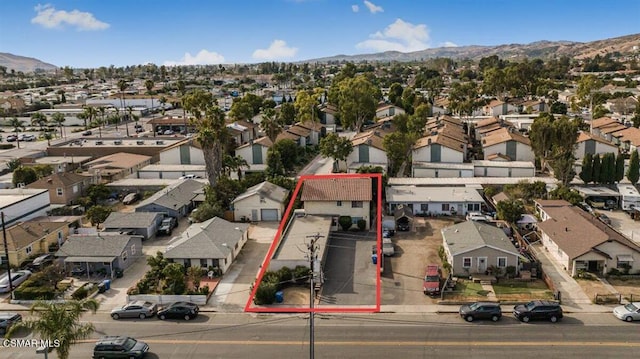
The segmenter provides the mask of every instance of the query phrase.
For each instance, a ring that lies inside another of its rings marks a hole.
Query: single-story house
[[[404,205],[410,208],[417,215],[460,215],[464,216],[469,212],[479,212],[484,201],[481,195],[476,189],[464,187],[430,187],[408,186],[389,186],[386,190],[386,201],[389,211],[393,211],[400,205]]]
[[[112,212],[102,224],[104,231],[111,232],[118,232],[124,234],[133,234],[142,236],[144,240],[151,238],[156,234],[159,225],[164,217],[163,213],[153,212],[135,212],[131,213],[119,212]]]
[[[135,212],[157,212],[164,213],[169,216],[177,219],[188,215],[195,206],[194,200],[200,190],[204,187],[204,183],[191,179],[179,181],[166,188],[159,191],[150,197],[144,200],[137,205]]]
[[[86,167],[91,175],[96,176],[100,182],[106,181],[107,182],[127,177],[135,173],[139,169],[151,164],[151,156],[130,153],[121,152],[101,157],[86,163]],[[121,141],[120,139],[113,142]]]
[[[139,258],[144,256],[142,249],[142,236],[98,233],[93,235],[75,235],[68,238],[56,253],[55,255],[63,260],[67,271],[74,269],[84,270],[88,277],[93,273],[104,270],[108,276],[114,277],[116,269],[124,270],[130,266]]]
[[[211,267],[218,268],[224,273],[226,272],[248,239],[248,231],[249,225],[245,223],[233,223],[217,217],[215,217],[204,222],[193,224],[187,228],[177,240],[171,242],[166,251],[164,257],[173,262],[180,263],[186,267],[197,266],[203,268],[207,268]]]
[[[203,152],[197,141],[193,140],[186,142],[179,142],[162,150],[159,154],[159,164],[164,165],[205,165]]]
[[[373,197],[372,192],[372,178],[315,178],[303,180],[301,200],[304,204],[305,213],[316,215],[329,215],[334,216],[335,224],[331,229],[337,229],[337,221],[339,216],[351,216],[354,227],[359,220],[363,219],[366,223],[366,229],[369,229],[371,219],[370,214],[371,201]]]
[[[46,177],[44,177],[26,186],[27,188],[46,189],[49,191],[50,204],[69,205],[76,204],[77,199],[83,196],[84,192],[92,182],[93,178],[70,172],[56,172]]]
[[[6,229],[6,243],[7,247],[9,264],[14,266],[19,267],[28,259],[50,252],[50,248],[59,248],[69,235],[69,228],[70,222],[51,222],[44,220],[29,220],[31,221],[21,222]],[[2,250],[2,257],[4,260],[5,254]]]
[[[251,187],[234,199],[231,203],[233,207],[234,215],[234,220],[247,219],[254,221],[277,221],[281,220],[285,210],[285,202],[290,191],[266,181]]]
[[[546,207],[542,206],[542,210],[547,214],[548,218],[536,226],[540,229],[542,243],[552,259],[555,261],[573,276],[581,270],[597,273],[603,275],[614,269],[622,271],[626,269],[633,273],[640,269],[640,247],[613,228],[600,221],[593,215],[573,206],[566,206]]]
[[[485,274],[492,267],[500,269],[504,275],[507,267],[515,267],[516,273],[518,272],[520,255],[518,251],[502,229],[479,221],[466,221],[442,229],[443,245],[447,261],[451,266],[453,276],[465,276],[478,273]]]

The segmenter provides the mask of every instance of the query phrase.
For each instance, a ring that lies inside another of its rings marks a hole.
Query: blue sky
[[[0,1],[0,51],[37,58],[58,66],[87,67],[136,65],[151,62],[160,65],[226,63],[251,63],[267,61],[295,61],[342,54],[356,54],[395,50],[406,52],[441,46],[492,45],[552,40],[589,41],[640,33],[640,1],[634,0],[399,0],[226,0],[90,0],[12,1]]]

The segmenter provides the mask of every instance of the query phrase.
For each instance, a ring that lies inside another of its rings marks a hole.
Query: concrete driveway
[[[640,245],[640,222],[635,221],[624,211],[617,210],[615,211],[598,211],[605,214],[611,219],[611,226],[623,234],[628,238],[634,241],[635,243]]]

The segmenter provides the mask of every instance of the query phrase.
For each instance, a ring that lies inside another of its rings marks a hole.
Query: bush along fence
[[[620,304],[626,301],[630,303],[640,301],[640,295],[628,294],[629,295],[617,294],[595,294],[593,300],[594,304]]]
[[[311,272],[309,267],[303,266],[296,266],[293,270],[287,267],[283,267],[276,271],[269,271],[265,272],[254,297],[254,303],[257,305],[268,305],[273,304],[276,300],[276,293],[290,286],[299,285],[303,285],[308,282]]]

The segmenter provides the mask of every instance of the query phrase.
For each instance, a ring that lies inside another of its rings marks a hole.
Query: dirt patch
[[[576,281],[590,300],[595,300],[596,294],[605,295],[612,294],[598,279],[594,280],[576,279]]]
[[[636,301],[640,298],[640,279],[621,279],[609,278],[607,281],[625,298],[630,298],[632,294],[634,298],[633,300]]]
[[[310,292],[309,288],[305,287],[297,286],[289,287],[283,290],[284,294],[284,299],[283,304],[292,305],[307,305],[311,302],[309,300],[310,296]]]

